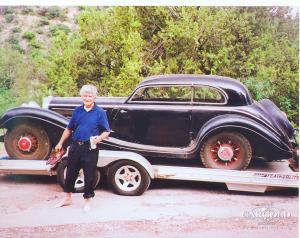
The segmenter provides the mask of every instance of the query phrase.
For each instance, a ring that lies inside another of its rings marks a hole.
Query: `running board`
[[[263,168],[261,169],[256,169],[250,168],[249,170],[245,171],[228,170],[218,169],[196,168],[192,167],[164,166],[158,165],[153,166],[155,171],[155,178],[162,179],[197,181],[212,182],[225,183],[228,189],[228,190],[239,191],[256,192],[263,193],[268,190],[283,188],[298,188],[299,175],[291,170],[286,162],[267,162],[267,170]]]

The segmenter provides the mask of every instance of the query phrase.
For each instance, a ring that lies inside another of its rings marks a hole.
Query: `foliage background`
[[[292,122],[297,126],[299,118],[299,92],[299,15],[291,15],[291,9],[287,7],[102,7],[82,7],[76,16],[76,28],[71,30],[63,24],[57,24],[49,28],[49,45],[38,41],[35,32],[26,32],[22,38],[27,41],[27,48],[23,49],[15,38],[2,44],[0,50],[0,113],[24,101],[35,100],[41,103],[42,98],[49,95],[64,96],[76,96],[79,88],[85,83],[94,83],[102,96],[127,96],[143,78],[149,75],[175,73],[200,74],[210,74],[228,76],[237,79],[246,85],[255,99],[269,98],[285,111]],[[66,15],[58,8],[44,8],[39,10],[33,9],[30,14],[45,14],[39,25],[47,25],[55,18],[65,19]],[[10,13],[2,13],[10,22],[13,8]],[[15,33],[21,30],[14,28]],[[36,31],[43,31],[39,27]]]

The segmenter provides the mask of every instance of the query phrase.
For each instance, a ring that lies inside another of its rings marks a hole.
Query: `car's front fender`
[[[39,108],[29,107],[18,107],[9,110],[4,114],[0,120],[0,128],[9,128],[14,122],[19,121],[17,122],[24,121],[38,121],[53,125],[59,128],[60,128],[64,129],[68,123],[69,120],[65,117],[55,112],[48,110]]]

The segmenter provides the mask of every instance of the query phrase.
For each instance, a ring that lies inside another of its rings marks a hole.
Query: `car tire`
[[[57,180],[61,187],[64,188],[65,186],[65,182],[67,167],[67,159],[64,159],[63,161],[58,164],[57,171]],[[78,177],[75,182],[74,188],[76,193],[80,193],[84,192],[84,177],[83,170],[80,170]],[[94,188],[96,188],[100,181],[101,176],[100,171],[99,169],[96,169],[95,176],[94,185],[93,183]]]
[[[142,166],[135,162],[127,160],[123,160],[113,164],[109,169],[108,174],[108,182],[111,189],[117,194],[127,196],[138,196],[143,194],[147,190],[149,186],[151,181],[150,177],[148,173]]]
[[[223,132],[210,137],[205,141],[201,147],[200,152],[200,157],[203,164],[206,168],[222,169],[243,170],[247,168],[250,163],[252,156],[252,149],[251,145],[246,137],[239,133],[233,132]]]
[[[51,143],[48,135],[46,131],[40,126],[27,123],[19,124],[12,128],[9,128],[6,133],[4,139],[4,143],[6,151],[10,158],[17,159],[42,160],[47,158],[51,151]]]

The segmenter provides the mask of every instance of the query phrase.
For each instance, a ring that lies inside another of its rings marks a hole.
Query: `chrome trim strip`
[[[171,152],[163,151],[152,150],[140,149],[132,147],[126,146],[121,146],[116,144],[110,143],[106,143],[103,141],[104,142],[100,142],[102,143],[109,146],[113,146],[121,149],[129,149],[130,151],[134,150],[132,151],[141,151],[157,153],[169,154],[173,154]],[[184,151],[183,152],[175,150],[179,148],[174,147],[174,154],[178,154],[185,155],[188,153]],[[188,148],[190,147],[186,147],[184,148]]]

